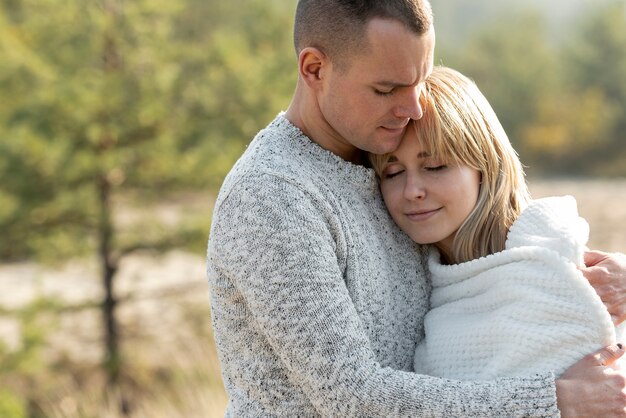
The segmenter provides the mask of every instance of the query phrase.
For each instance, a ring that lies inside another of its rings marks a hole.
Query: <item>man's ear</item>
[[[309,88],[316,90],[321,86],[321,82],[323,79],[330,66],[330,62],[327,55],[318,48],[308,47],[302,50],[299,55],[299,70],[300,76]]]

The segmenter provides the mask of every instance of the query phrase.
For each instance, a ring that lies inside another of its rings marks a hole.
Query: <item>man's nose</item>
[[[414,120],[418,120],[422,118],[423,114],[423,110],[420,102],[421,86],[415,86],[407,89],[401,97],[402,101],[396,109],[395,116],[399,118],[409,118]]]

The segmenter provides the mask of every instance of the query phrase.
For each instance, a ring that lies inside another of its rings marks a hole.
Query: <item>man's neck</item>
[[[298,96],[298,89],[285,113],[285,117],[295,126],[301,130],[309,139],[328,151],[332,152],[345,160],[356,164],[363,165],[366,160],[365,153],[345,141],[334,139],[338,134],[323,118],[318,108],[312,104],[305,103],[306,100]]]

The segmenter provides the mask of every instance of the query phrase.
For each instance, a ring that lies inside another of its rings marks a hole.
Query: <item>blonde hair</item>
[[[476,169],[481,175],[481,185],[476,205],[457,232],[452,249],[453,260],[447,260],[456,263],[467,261],[504,250],[508,230],[530,199],[521,163],[493,109],[473,81],[453,69],[436,66],[427,80],[420,100],[424,113],[423,118],[412,122],[418,138],[428,152],[444,160]],[[370,159],[378,176],[391,155],[372,155]]]

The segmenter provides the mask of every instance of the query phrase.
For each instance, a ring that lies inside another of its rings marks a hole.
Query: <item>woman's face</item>
[[[480,187],[480,172],[467,166],[451,164],[427,153],[416,136],[415,131],[410,125],[397,150],[392,155],[381,171],[381,190],[386,205],[396,224],[416,242],[422,244],[435,244],[445,255],[449,257],[455,235],[460,226],[472,211],[477,201]]]

